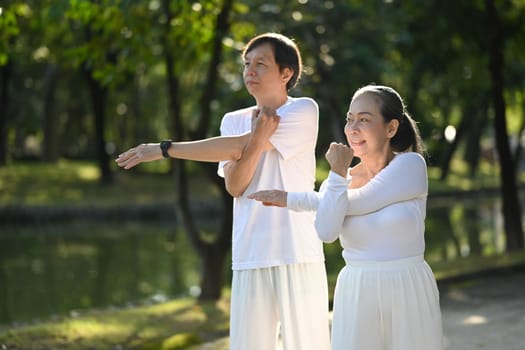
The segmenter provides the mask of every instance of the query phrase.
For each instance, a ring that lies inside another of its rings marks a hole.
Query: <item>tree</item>
[[[224,183],[218,179],[215,173],[216,166],[207,167],[207,172],[219,187],[222,199],[222,207],[224,211],[222,222],[214,240],[210,242],[204,239],[202,233],[198,228],[190,209],[188,178],[185,160],[174,160],[175,168],[175,177],[177,184],[177,216],[180,220],[192,245],[196,250],[203,263],[203,268],[201,276],[201,300],[212,300],[219,299],[224,282],[223,267],[230,247],[232,223],[232,201],[231,197],[224,188]],[[221,60],[222,42],[229,29],[229,15],[232,8],[233,0],[226,0],[222,3],[213,28],[209,29],[214,33],[211,39],[212,49],[211,58],[205,79],[200,101],[201,111],[201,117],[196,129],[188,131],[192,138],[206,138],[208,130],[211,111],[210,107],[218,77],[218,66]],[[183,141],[185,136],[184,131],[189,128],[184,125],[181,110],[179,73],[176,68],[177,63],[172,52],[172,42],[177,42],[171,27],[172,22],[176,15],[183,17],[184,5],[172,6],[172,2],[168,0],[163,0],[163,9],[166,29],[164,39],[165,59],[170,112],[173,122],[173,129],[174,141]],[[174,14],[173,7],[178,13]],[[180,45],[176,50],[181,50]],[[182,62],[178,62],[179,68]]]
[[[7,160],[8,138],[8,117],[10,114],[9,108],[10,94],[10,84],[12,77],[14,66],[12,54],[15,38],[19,35],[20,31],[17,21],[18,4],[16,3],[8,7],[0,7],[0,166],[6,164]]]
[[[107,147],[107,104],[110,91],[117,86],[127,81],[129,77],[128,70],[134,68],[132,63],[128,65],[125,54],[127,46],[134,47],[126,38],[123,33],[125,18],[124,14],[128,9],[125,4],[103,0],[92,0],[90,1],[72,1],[66,13],[71,25],[70,31],[77,34],[66,44],[70,45],[68,54],[69,60],[68,64],[81,71],[89,91],[92,110],[94,117],[94,136],[96,151],[96,156],[101,175],[101,183],[106,184],[112,183],[113,179]]]
[[[501,191],[503,201],[502,206],[506,239],[506,249],[508,252],[524,248],[524,242],[521,215],[521,208],[518,196],[518,190],[516,182],[516,176],[513,158],[510,149],[507,131],[505,100],[503,94],[504,89],[503,72],[503,48],[504,40],[502,34],[502,29],[498,10],[495,5],[494,0],[485,0],[490,54],[489,63],[489,67],[491,79],[491,87],[492,101],[494,112],[494,128],[499,159],[500,169]]]

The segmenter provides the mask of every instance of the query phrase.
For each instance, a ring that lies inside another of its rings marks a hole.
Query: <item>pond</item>
[[[127,220],[74,220],[59,222],[3,225],[0,235],[0,326],[74,313],[83,309],[142,304],[159,302],[179,296],[198,295],[199,271],[199,261],[185,237],[172,219],[135,221]],[[428,263],[457,259],[474,254],[486,256],[503,253],[505,245],[499,201],[496,197],[487,199],[435,201],[430,198],[426,224],[426,256]],[[328,274],[334,276],[343,264],[340,246],[337,242],[325,246]],[[227,272],[225,284],[230,284],[231,274]],[[229,272],[229,258],[225,270]]]

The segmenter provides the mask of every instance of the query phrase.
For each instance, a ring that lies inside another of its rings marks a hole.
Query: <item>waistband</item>
[[[379,260],[351,260],[345,258],[345,262],[347,266],[365,269],[394,269],[424,262],[424,255],[418,255],[416,256],[410,257],[392,260],[387,260],[383,261]]]

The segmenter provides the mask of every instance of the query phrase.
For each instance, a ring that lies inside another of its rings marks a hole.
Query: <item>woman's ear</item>
[[[400,123],[398,119],[392,119],[388,124],[387,131],[387,135],[389,138],[393,138],[396,134]]]

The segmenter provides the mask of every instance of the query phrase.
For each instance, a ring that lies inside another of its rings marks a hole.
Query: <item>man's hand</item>
[[[269,139],[273,134],[277,128],[280,120],[280,118],[276,113],[275,109],[263,106],[259,109],[255,109],[252,114],[252,126],[251,141],[259,145],[263,144],[265,150],[273,148],[269,142]]]
[[[123,167],[125,169],[129,169],[141,163],[153,161],[163,159],[162,152],[158,143],[151,143],[147,144],[142,144],[128,150],[119,155],[115,161],[119,167]]]
[[[349,167],[353,158],[354,153],[352,148],[348,146],[341,143],[332,142],[330,145],[329,150],[326,152],[325,157],[328,162],[330,166],[332,171],[346,178]]]
[[[255,200],[262,202],[263,205],[268,206],[287,207],[287,192],[280,190],[262,190],[264,191],[259,191],[252,194],[247,197]]]

